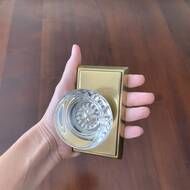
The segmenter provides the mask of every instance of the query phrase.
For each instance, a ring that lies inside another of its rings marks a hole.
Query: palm
[[[61,79],[56,88],[53,96],[46,112],[41,121],[43,125],[49,132],[54,138],[58,146],[58,151],[62,158],[73,156],[72,150],[70,147],[63,143],[61,139],[57,135],[55,130],[54,121],[54,114],[56,106],[65,93],[69,92],[75,88],[76,74],[77,68],[81,61],[81,54],[79,46],[74,45],[72,49],[72,54],[66,65],[65,70]],[[153,103],[154,99],[154,95],[152,93],[148,93],[132,92],[128,93],[127,100],[125,92],[123,92],[123,107],[124,113],[128,114],[123,114],[122,119],[128,122],[137,120],[145,118],[151,113],[148,107],[136,107],[140,106]],[[142,128],[138,126],[126,126],[124,136],[126,138],[132,138],[140,136],[143,132]],[[141,86],[144,82],[144,75],[128,75],[128,87],[132,88],[133,87]],[[136,106],[134,108],[126,108],[126,107]]]

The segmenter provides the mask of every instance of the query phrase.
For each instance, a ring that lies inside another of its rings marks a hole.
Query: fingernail
[[[152,104],[155,100],[155,96],[154,93],[151,93],[151,102]]]
[[[76,44],[73,44],[72,46],[71,55],[73,55],[74,51],[75,48],[80,47]]]
[[[125,138],[130,138],[128,139],[132,138],[135,138],[141,136],[144,132],[144,131],[141,127],[137,127],[133,126],[135,127],[127,127],[125,131]]]
[[[73,54],[75,46],[75,44],[72,45],[71,56]]]

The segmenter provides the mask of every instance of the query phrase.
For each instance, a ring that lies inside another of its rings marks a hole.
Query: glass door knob
[[[55,113],[55,122],[56,130],[61,139],[67,144],[76,149],[82,150],[86,150],[94,148],[101,144],[106,140],[109,135],[112,128],[113,122],[113,115],[112,110],[107,100],[101,95],[97,91],[91,90],[81,89],[77,89],[79,90],[74,90],[66,94],[58,104]]]

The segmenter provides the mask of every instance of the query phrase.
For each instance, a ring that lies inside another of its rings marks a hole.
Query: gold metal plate
[[[77,89],[81,89],[80,88],[84,89],[95,90],[105,97],[111,106],[113,112],[114,120],[112,129],[110,134],[108,138],[100,145],[95,148],[86,151],[82,151],[77,149],[73,149],[76,151],[92,154],[104,156],[114,158],[119,158],[121,154],[122,151],[120,147],[121,147],[122,142],[121,135],[121,114],[122,100],[123,82],[123,78],[126,73],[127,75],[127,67],[119,67],[99,66],[95,66],[81,65],[83,66],[79,66],[78,70],[77,79]]]

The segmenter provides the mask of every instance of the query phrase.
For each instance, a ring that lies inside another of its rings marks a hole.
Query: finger
[[[152,104],[154,102],[155,98],[153,93],[141,92],[123,92],[123,105],[128,106],[139,106]]]
[[[124,78],[124,85],[130,88],[132,88],[140,86],[144,84],[145,80],[145,79],[144,75],[134,74],[127,74],[129,75],[125,75]]]
[[[65,69],[64,71],[60,82],[62,82],[64,86],[69,86],[69,89],[71,84],[72,86],[72,88],[75,84],[76,76],[78,65],[81,64],[81,54],[80,47],[77,45],[73,45],[70,58],[69,59],[66,64]]]
[[[58,86],[63,93],[63,89],[64,89],[64,93],[68,91],[73,90],[75,86],[76,77],[77,69],[79,65],[80,63],[81,65],[81,54],[80,47],[77,45],[73,45],[72,49],[71,56],[68,61],[65,67],[65,69],[61,79],[58,85]]]
[[[147,107],[138,107],[136,108],[123,108],[124,111],[122,113],[122,120],[129,122],[138,120],[146,118],[150,115],[150,109]]]
[[[126,128],[125,126],[124,133],[124,138],[128,139],[135,138],[141,136],[144,132],[144,131],[141,127],[137,126],[127,126]]]

